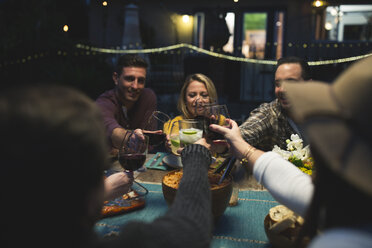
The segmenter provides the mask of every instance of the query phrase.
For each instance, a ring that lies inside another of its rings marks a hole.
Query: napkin
[[[163,152],[157,152],[152,158],[145,163],[146,168],[151,169],[165,170],[164,171],[168,170],[168,167],[162,162],[163,158],[169,153]],[[156,158],[156,162],[155,163],[151,163],[155,160]]]

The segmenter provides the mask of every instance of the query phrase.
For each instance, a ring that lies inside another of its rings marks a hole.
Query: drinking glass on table
[[[203,134],[203,124],[204,126],[203,120],[197,119],[182,119],[184,120],[179,120],[179,131],[180,147],[185,147],[186,145],[195,143],[198,140],[202,138]]]
[[[151,115],[147,122],[145,129],[144,128],[143,133],[149,137],[149,145],[152,146],[158,146],[162,144],[166,139],[166,133],[164,130],[164,124],[170,121],[170,117],[166,114],[160,111],[154,111]]]

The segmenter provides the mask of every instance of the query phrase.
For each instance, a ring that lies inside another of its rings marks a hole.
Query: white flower
[[[292,134],[290,138],[291,138],[292,141],[299,140],[301,140],[298,134]]]
[[[275,145],[272,151],[277,153],[285,159],[288,160],[288,159],[291,155],[291,152],[283,150],[279,147],[276,145]]]
[[[301,150],[303,147],[303,142],[297,134],[292,134],[291,137],[291,141],[287,142],[287,150],[292,151],[297,150]]]
[[[292,134],[290,138],[292,139],[288,139],[286,140],[287,146],[287,151],[283,150],[279,147],[275,145],[272,151],[277,153],[287,160],[290,158],[288,157],[294,157],[303,161],[304,161],[308,160],[311,155],[309,145],[305,147],[303,147],[303,140],[296,134]]]
[[[310,146],[308,145],[302,149],[303,151],[303,156],[302,161],[304,161],[308,160],[311,156],[310,150]]]

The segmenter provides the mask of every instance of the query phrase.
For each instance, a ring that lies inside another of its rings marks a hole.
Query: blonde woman
[[[164,124],[164,132],[168,133],[171,130],[169,130],[174,122],[184,119],[191,119],[195,118],[198,114],[196,111],[196,102],[210,103],[217,102],[217,92],[215,87],[211,79],[205,75],[200,73],[190,75],[186,78],[181,90],[177,106],[177,108],[181,115],[177,116],[168,123]]]
[[[197,108],[196,105],[198,103],[205,103],[203,104],[212,103],[216,103],[218,98],[216,89],[211,79],[205,75],[200,73],[190,75],[186,78],[181,90],[178,102],[177,107],[181,115],[177,116],[169,122],[164,124],[164,132],[168,134],[170,133],[173,123],[183,119],[192,119],[197,117],[200,113],[198,115],[198,111],[202,111],[202,108]],[[170,147],[170,141],[168,136],[168,141],[166,144],[166,146]],[[176,128],[172,131],[178,132],[178,128]]]

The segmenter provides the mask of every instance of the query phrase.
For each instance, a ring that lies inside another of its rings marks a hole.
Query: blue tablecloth
[[[169,154],[170,153],[162,152],[157,152],[154,156],[145,163],[145,167],[148,169],[152,169],[163,170],[165,171],[169,169],[162,161],[163,158]],[[157,160],[154,162],[155,158]]]
[[[243,247],[247,248],[270,247],[265,233],[263,224],[265,216],[267,215],[270,208],[278,204],[267,191],[240,191],[238,205],[233,207],[228,207],[223,216],[219,219],[213,234],[212,248],[230,247],[237,248]],[[118,234],[121,226],[125,225],[125,223],[131,220],[136,220],[151,221],[165,213],[168,207],[163,197],[161,186],[160,184],[142,184],[150,191],[146,198],[146,204],[145,208],[129,213],[103,219],[96,223],[95,229],[100,236],[109,236]]]

